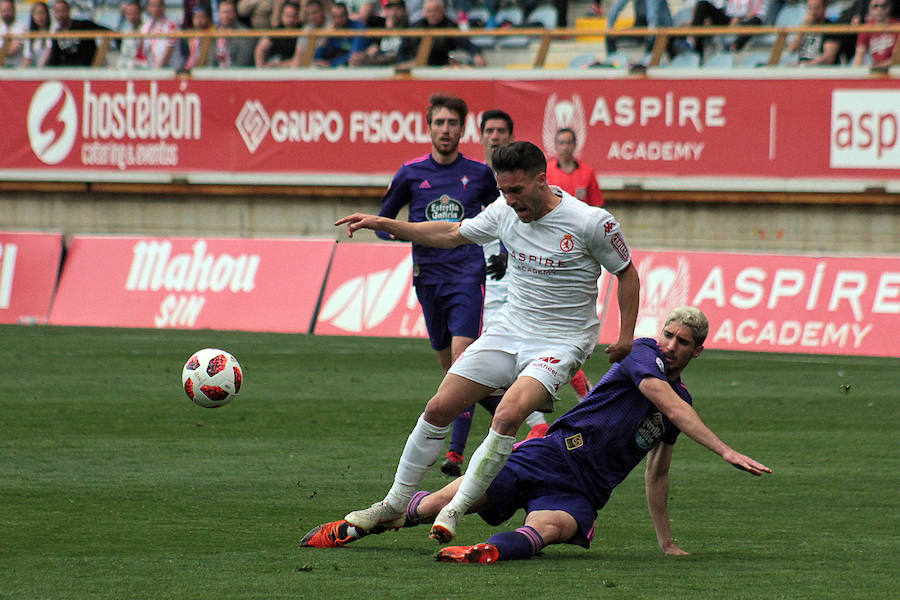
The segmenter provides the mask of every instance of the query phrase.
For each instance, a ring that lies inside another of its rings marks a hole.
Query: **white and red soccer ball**
[[[195,352],[184,366],[182,377],[184,389],[189,398],[197,405],[208,408],[217,408],[223,406],[232,400],[240,392],[243,376],[242,368],[236,359],[229,353],[221,349],[207,348]]]

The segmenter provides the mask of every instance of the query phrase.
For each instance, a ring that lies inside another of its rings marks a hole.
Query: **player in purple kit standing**
[[[461,154],[458,148],[468,111],[466,103],[460,98],[442,94],[431,95],[426,115],[432,142],[431,153],[405,163],[396,173],[384,198],[379,216],[393,218],[408,204],[410,222],[436,221],[457,222],[476,216],[500,195],[492,172],[488,166]],[[484,299],[485,265],[482,247],[475,244],[464,244],[451,249],[440,249],[413,243],[413,281],[424,316],[432,348],[436,351],[442,368],[446,372],[462,351],[478,337],[481,329],[481,317]],[[381,239],[392,239],[388,233],[375,232]]]
[[[707,317],[695,307],[680,307],[669,313],[658,340],[646,338],[635,340],[631,353],[620,363],[614,365],[585,399],[551,425],[547,436],[521,442],[487,490],[470,509],[494,526],[507,521],[520,507],[527,511],[523,528],[496,534],[483,543],[443,548],[436,555],[437,561],[483,563],[532,557],[547,545],[565,543],[589,547],[598,511],[606,504],[613,489],[647,456],[645,479],[648,507],[661,551],[670,555],[687,555],[672,539],[667,509],[669,469],[677,436],[681,431],[737,468],[758,476],[772,471],[768,467],[730,448],[705,425],[692,407],[692,399],[680,377],[689,362],[701,354],[708,329]],[[342,520],[315,527],[304,538],[300,545],[321,548],[343,546],[371,533],[381,533],[391,528],[380,525],[368,531],[359,529]],[[434,493],[416,492],[407,506],[404,528],[432,521],[454,495],[465,476]]]

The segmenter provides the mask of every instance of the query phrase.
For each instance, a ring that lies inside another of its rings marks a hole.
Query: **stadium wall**
[[[378,212],[383,187],[287,187],[207,186],[136,184],[31,184],[8,182],[0,185],[0,222],[3,228],[20,230],[61,231],[68,236],[81,233],[183,236],[211,235],[245,237],[308,236],[347,239],[333,224],[337,218],[355,211]],[[605,192],[607,207],[621,220],[634,247],[791,252],[870,254],[900,254],[900,198],[877,190],[859,194],[787,194],[783,193],[613,190]]]

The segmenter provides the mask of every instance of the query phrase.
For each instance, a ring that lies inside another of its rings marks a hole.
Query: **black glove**
[[[486,272],[486,274],[492,279],[496,281],[503,278],[507,270],[508,254],[504,253],[489,256]]]

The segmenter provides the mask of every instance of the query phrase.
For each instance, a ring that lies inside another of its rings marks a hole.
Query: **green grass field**
[[[896,598],[900,555],[900,461],[892,438],[900,429],[900,370],[896,359],[772,355],[708,351],[689,368],[685,378],[707,423],[731,445],[773,467],[774,475],[759,479],[737,471],[682,435],[673,462],[670,511],[676,542],[692,556],[668,558],[659,553],[644,502],[642,479],[637,471],[618,489],[598,519],[594,547],[552,546],[536,559],[491,565],[449,565],[432,561],[436,546],[423,527],[368,538],[347,549],[300,549],[297,542],[308,529],[380,498],[389,486],[404,440],[441,375],[426,341],[319,337],[240,333],[1,326],[0,361],[5,375],[0,395],[0,599],[443,598],[811,598]],[[246,373],[240,397],[217,411],[194,406],[181,391],[180,369],[192,351],[205,346],[225,347],[238,357]],[[460,528],[459,543],[483,542],[493,530],[471,515]],[[585,367],[593,382],[606,370],[605,359],[599,352]],[[479,408],[469,450],[480,440],[489,419]],[[424,486],[433,489],[446,481],[435,469]],[[572,391],[565,389],[560,410],[575,404]],[[508,526],[521,525],[520,514]]]

